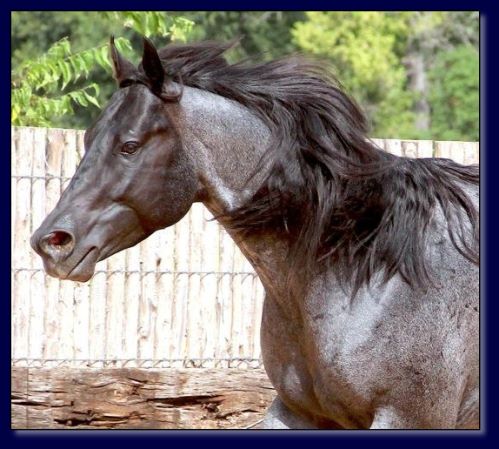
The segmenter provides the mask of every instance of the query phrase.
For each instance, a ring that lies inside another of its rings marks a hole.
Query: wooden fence
[[[41,427],[94,426],[128,427],[141,426],[128,409],[120,415],[118,403],[111,415],[92,409],[95,422],[71,407],[64,416],[55,417],[52,408],[58,400],[50,391],[56,381],[60,392],[69,371],[76,380],[84,367],[130,369],[136,373],[123,384],[133,392],[142,384],[135,381],[141,368],[149,368],[156,372],[161,368],[201,367],[206,370],[231,367],[252,368],[260,380],[265,378],[260,361],[259,329],[264,291],[252,268],[228,236],[201,204],[194,205],[188,215],[175,226],[158,232],[140,244],[99,263],[92,281],[84,284],[58,280],[45,275],[41,260],[29,247],[29,237],[55,205],[83,154],[83,131],[34,128],[12,128],[12,323],[13,419],[16,428]],[[252,407],[244,409],[244,395],[251,396],[251,390],[235,388],[233,382],[229,390],[241,393],[236,397],[243,409],[231,410],[230,416],[239,416],[238,420],[215,421],[221,416],[208,411],[227,408],[228,389],[223,396],[214,386],[208,387],[205,381],[205,389],[215,392],[194,402],[204,410],[202,421],[187,421],[190,426],[220,427],[247,424],[252,412],[259,414],[271,400],[270,385],[264,385],[265,394],[253,397]],[[478,163],[479,143],[385,140],[374,139],[378,145],[391,153],[412,157],[448,157],[465,164]],[[138,409],[136,414],[143,417],[142,423],[154,421],[159,427],[176,427],[181,420],[164,414]],[[45,379],[45,389],[26,390],[29,374]],[[195,406],[187,402],[185,416],[189,416]],[[179,392],[178,385],[166,395],[174,398]],[[65,375],[51,373],[50,367],[62,369]],[[145,388],[144,402],[150,391]],[[26,408],[31,410],[31,422]],[[43,399],[38,392],[45,391]]]

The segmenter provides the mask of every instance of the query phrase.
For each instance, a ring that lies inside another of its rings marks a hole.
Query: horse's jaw
[[[61,263],[57,263],[51,260],[52,259],[43,258],[44,269],[48,275],[63,280],[68,280],[80,282],[86,282],[91,279],[95,271],[96,264],[99,259],[99,251],[96,247],[92,247],[81,255],[77,255]]]

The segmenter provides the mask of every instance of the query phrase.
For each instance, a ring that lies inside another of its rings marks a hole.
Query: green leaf
[[[67,14],[68,20],[61,14],[59,22],[54,22],[53,34],[58,34],[61,29],[71,29],[75,40],[65,37],[53,43],[45,53],[33,58],[26,58],[11,70],[11,105],[12,123],[20,125],[47,126],[60,126],[61,116],[74,114],[74,104],[79,106],[78,110],[92,106],[99,108],[104,100],[97,83],[93,82],[81,88],[82,77],[93,80],[99,69],[102,76],[108,76],[110,64],[107,37],[94,46],[88,47],[81,51],[75,52],[71,47],[82,46],[82,30],[74,30],[68,26],[81,13],[75,12]],[[150,36],[167,36],[173,31],[178,38],[182,38],[186,22],[160,11],[118,11],[104,12],[86,14],[90,21],[96,18],[103,23],[108,20],[110,25],[108,29],[116,34],[115,44],[118,49],[131,59],[133,50],[130,40],[120,35],[125,28],[130,27],[140,33]],[[88,26],[83,35],[90,35],[94,33],[94,29]],[[95,32],[96,36],[101,34],[102,30],[96,27]],[[110,86],[106,84],[105,92],[108,94]],[[107,70],[104,75],[101,68]]]
[[[109,59],[109,51],[107,45],[105,46],[103,46],[100,50],[101,57],[103,61],[103,67],[106,68],[110,68],[112,67],[111,63]]]
[[[85,91],[83,93],[85,97],[88,102],[94,105],[98,108],[100,108],[100,106],[97,99],[89,94]]]
[[[60,68],[62,73],[62,83],[61,90],[64,90],[67,85],[71,82],[72,76],[70,65],[64,62],[60,62],[59,65]]]

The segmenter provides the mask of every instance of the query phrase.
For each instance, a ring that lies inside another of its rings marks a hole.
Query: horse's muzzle
[[[85,282],[92,278],[99,255],[99,251],[95,246],[88,248],[81,248],[76,249],[76,240],[73,233],[69,230],[65,229],[58,229],[48,232],[40,227],[33,235],[31,239],[31,246],[42,258],[46,272],[50,275],[62,279],[67,279],[75,281]]]

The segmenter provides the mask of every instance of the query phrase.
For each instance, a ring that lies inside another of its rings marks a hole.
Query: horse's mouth
[[[69,264],[53,264],[44,263],[46,272],[52,276],[64,280],[68,280],[82,282],[87,282],[94,275],[95,267],[99,257],[99,251],[97,247],[92,247],[75,263],[68,267]]]

